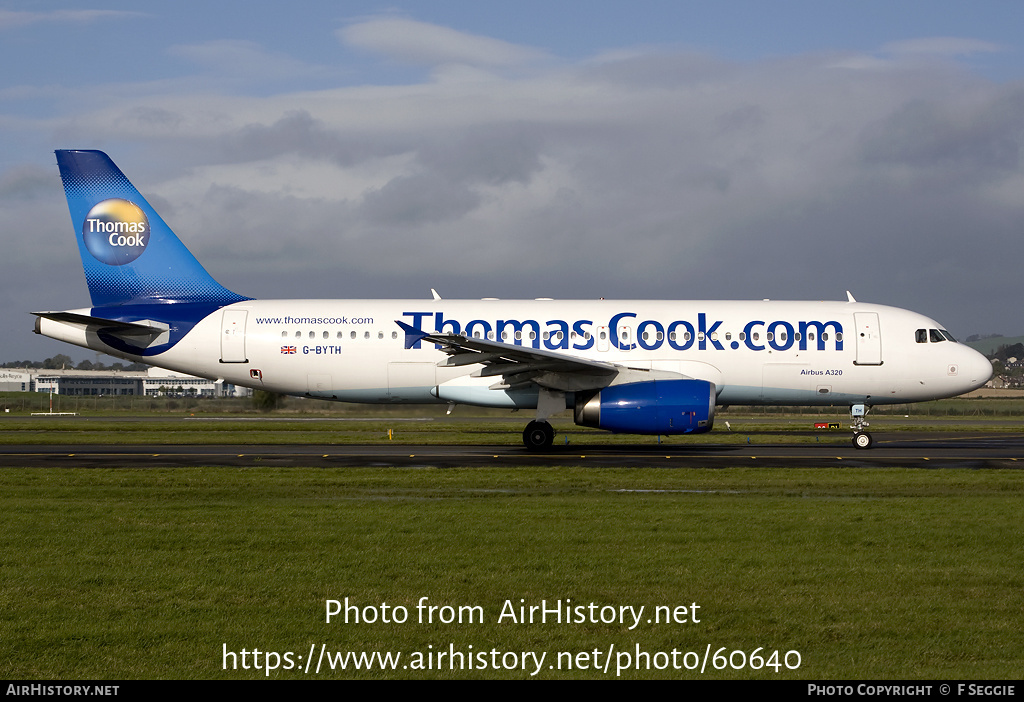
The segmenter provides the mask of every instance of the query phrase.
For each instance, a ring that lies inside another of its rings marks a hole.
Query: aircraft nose
[[[969,385],[971,390],[984,386],[993,375],[993,367],[990,361],[982,354],[967,346],[963,346],[964,356],[960,362],[959,375]]]

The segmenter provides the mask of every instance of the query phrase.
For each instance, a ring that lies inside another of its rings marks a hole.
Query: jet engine
[[[591,396],[577,397],[575,408],[575,422],[579,425],[626,433],[665,435],[708,432],[713,428],[716,394],[716,385],[708,381],[695,379],[667,379],[623,384],[606,387]]]

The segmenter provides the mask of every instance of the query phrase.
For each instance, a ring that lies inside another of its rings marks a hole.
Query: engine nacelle
[[[707,432],[713,428],[716,393],[715,383],[694,379],[668,379],[624,384],[606,387],[588,399],[578,397],[575,412],[575,424],[625,433],[666,435]]]

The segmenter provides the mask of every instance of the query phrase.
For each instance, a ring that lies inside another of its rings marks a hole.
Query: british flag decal
[[[280,350],[280,354],[297,354],[297,346],[282,346]]]

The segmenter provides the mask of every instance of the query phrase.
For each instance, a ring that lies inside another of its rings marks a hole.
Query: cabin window
[[[393,340],[398,338],[398,335],[396,331],[393,331],[391,337]]]
[[[836,339],[837,341],[841,341],[843,340],[843,336],[842,332],[837,332],[836,335]]]
[[[828,339],[828,334],[827,332],[823,332],[820,337],[822,341],[827,341]]]
[[[370,332],[368,331],[367,330],[364,334],[364,339],[369,339],[370,337]]]
[[[725,339],[726,341],[730,341],[732,339],[732,335],[731,332],[727,332],[725,335]]]
[[[282,331],[281,335],[283,339],[284,338],[288,336],[288,332],[286,331]]]
[[[745,341],[746,339],[746,333],[741,331],[738,335],[739,341]]]
[[[770,342],[774,340],[774,333],[772,332],[767,332],[766,336],[766,340]]]
[[[329,333],[328,331],[324,331],[322,335],[324,340],[329,339]]]
[[[296,339],[301,337],[301,331],[296,331],[294,335]]]
[[[753,332],[752,335],[752,340],[757,341],[759,340],[759,332]]]
[[[378,334],[378,339],[383,339],[384,337],[384,333],[381,331],[379,331]]]
[[[356,339],[357,337],[357,332],[353,330],[352,332],[351,330],[350,337],[352,339]]]

